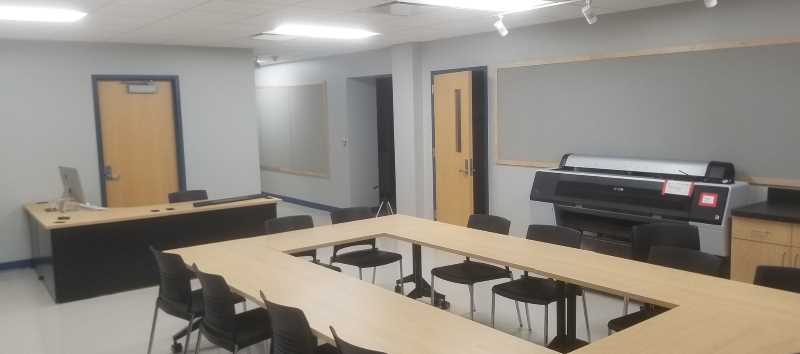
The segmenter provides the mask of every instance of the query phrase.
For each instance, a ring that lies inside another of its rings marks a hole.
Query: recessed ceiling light
[[[42,7],[5,6],[0,6],[0,20],[20,21],[39,22],[76,22],[88,14],[78,11],[66,9]]]
[[[342,27],[322,26],[291,24],[283,24],[272,30],[265,33],[272,34],[315,38],[338,39],[361,39],[377,35],[379,34],[361,29]]]
[[[508,14],[509,13],[532,10],[543,6],[556,4],[564,1],[562,0],[494,0],[490,1],[482,0],[404,0],[404,2],[435,6],[456,8],[496,12]]]

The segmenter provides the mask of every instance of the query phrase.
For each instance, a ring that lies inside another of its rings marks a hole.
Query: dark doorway
[[[382,77],[376,79],[377,122],[379,179],[379,197],[381,203],[387,202],[391,204],[393,210],[396,210],[396,194],[395,159],[393,102],[392,77]]]

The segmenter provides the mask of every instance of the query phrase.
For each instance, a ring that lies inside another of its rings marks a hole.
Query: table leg
[[[414,244],[412,247],[412,255],[413,273],[398,280],[397,281],[398,288],[401,283],[414,283],[415,287],[407,296],[414,299],[430,296],[430,284],[424,279],[422,269],[422,256],[421,252],[422,249],[420,245]],[[446,304],[445,297],[444,295],[437,292],[436,295],[436,299],[435,303],[440,304]]]
[[[559,282],[558,288],[563,295],[561,299],[557,301],[557,335],[548,345],[549,348],[562,353],[567,353],[589,344],[586,342],[576,338],[576,287],[573,285]]]

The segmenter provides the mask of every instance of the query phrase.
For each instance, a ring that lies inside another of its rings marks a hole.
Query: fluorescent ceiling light
[[[315,38],[338,39],[361,39],[377,35],[377,33],[355,28],[324,26],[290,24],[284,24],[266,33],[273,34],[284,35]]]
[[[556,4],[564,1],[562,0],[472,0],[404,0],[404,2],[435,6],[486,11],[509,14],[507,13],[511,13],[531,10],[545,6]]]
[[[0,20],[20,21],[41,22],[74,22],[79,20],[86,16],[86,13],[78,11],[66,9],[42,7],[5,6],[0,6]]]

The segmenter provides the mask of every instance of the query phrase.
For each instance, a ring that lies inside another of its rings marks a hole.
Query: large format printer
[[[553,203],[556,224],[581,230],[585,234],[583,247],[603,253],[626,257],[630,256],[631,227],[642,224],[663,222],[678,223],[689,223],[700,228],[701,251],[726,257],[730,256],[730,210],[747,202],[748,188],[746,183],[735,182],[734,164],[721,162],[696,162],[609,157],[568,154],[562,158],[558,168],[537,171],[530,196],[530,200]]]

